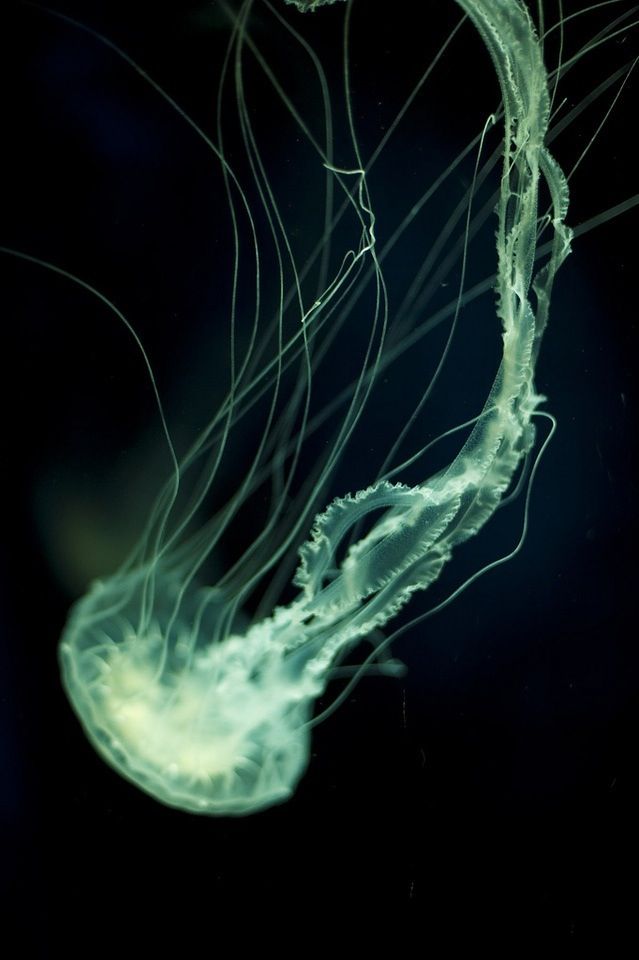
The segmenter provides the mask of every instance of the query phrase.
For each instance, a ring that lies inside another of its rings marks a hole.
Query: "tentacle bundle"
[[[96,748],[118,771],[161,801],[191,811],[222,814],[250,813],[289,797],[308,764],[309,722],[315,701],[330,679],[331,671],[350,647],[389,621],[417,590],[425,590],[438,576],[456,546],[476,534],[492,516],[535,438],[531,418],[541,399],[534,389],[534,371],[539,341],[545,327],[554,275],[569,251],[570,233],[564,223],[568,194],[565,178],[544,145],[549,117],[547,78],[535,29],[521,0],[456,0],[476,26],[490,54],[500,82],[504,106],[504,154],[498,207],[496,309],[502,326],[503,356],[483,411],[458,454],[446,469],[413,488],[384,481],[334,501],[315,521],[309,540],[301,549],[295,583],[300,592],[292,602],[244,630],[236,617],[230,634],[219,640],[219,623],[232,599],[222,592],[204,603],[196,592],[180,583],[166,558],[141,569],[122,572],[95,587],[75,606],[62,638],[61,655],[65,685],[73,704]],[[548,261],[535,278],[539,178],[544,177],[553,205],[554,240]],[[367,532],[345,551],[343,545],[359,524],[368,520]],[[289,0],[309,11],[331,0]],[[536,308],[529,297],[534,288]]]

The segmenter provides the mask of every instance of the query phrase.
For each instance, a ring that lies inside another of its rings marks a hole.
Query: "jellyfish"
[[[72,608],[60,642],[60,663],[65,691],[91,743],[117,772],[163,804],[196,814],[247,815],[290,799],[309,764],[312,730],[339,706],[353,685],[368,672],[397,673],[402,668],[388,653],[396,632],[383,633],[415,597],[431,589],[463,543],[476,536],[507,500],[527,491],[554,424],[535,386],[535,369],[557,272],[570,250],[567,180],[548,147],[553,94],[539,33],[523,0],[455,0],[487,49],[502,97],[466,150],[475,167],[463,198],[411,280],[401,308],[389,297],[385,261],[432,192],[402,218],[395,237],[381,235],[370,171],[384,149],[363,155],[347,85],[345,113],[351,148],[348,163],[333,154],[330,109],[326,110],[324,141],[318,139],[263,58],[250,29],[253,0],[244,0],[237,11],[221,4],[233,25],[221,85],[232,83],[238,108],[236,137],[245,152],[240,160],[226,142],[220,93],[216,137],[206,134],[154,80],[112,43],[113,54],[127,60],[179,114],[220,165],[234,251],[229,300],[230,351],[223,361],[228,388],[217,409],[184,452],[177,450],[150,361],[129,320],[108,300],[107,305],[135,339],[152,385],[171,468],[135,547],[116,573],[98,579]],[[451,262],[460,266],[457,293],[436,322],[451,320],[440,363],[424,387],[412,414],[368,484],[335,493],[334,478],[349,453],[375,390],[399,355],[420,347],[423,288],[448,276]],[[299,239],[291,233],[264,164],[244,90],[244,60],[250,56],[259,64],[302,136],[313,148],[325,194],[317,237]],[[432,441],[403,448],[449,354],[461,310],[484,290],[492,288],[501,349],[482,406]],[[263,523],[229,568],[205,583],[207,564],[251,498],[268,496]],[[222,463],[258,407],[264,412],[254,452],[225,501],[205,516]],[[469,293],[465,286],[466,260],[474,229],[494,216],[495,275]],[[328,402],[317,385],[335,340],[361,355],[354,375]],[[428,448],[442,441],[457,448],[439,468],[416,479]],[[333,430],[321,456],[307,465],[303,445],[331,419]],[[472,206],[480,185],[497,164],[501,166],[494,195],[479,212]],[[315,60],[313,53],[270,3],[265,2],[273,20]],[[336,677],[346,677],[346,687],[320,712],[316,706]],[[267,307],[262,301],[264,269],[273,270],[277,295]],[[341,249],[335,226],[349,217],[355,241]],[[333,5],[334,0],[286,0],[302,11]],[[459,227],[461,237],[450,260],[441,255],[446,239]],[[501,145],[485,160],[485,143],[498,127]],[[429,615],[447,604],[489,564],[428,611]],[[347,39],[353,3],[342,8]],[[550,425],[541,444],[534,424]],[[241,315],[250,303],[252,314],[245,327]],[[351,69],[346,51],[343,66],[347,80]],[[71,282],[88,284],[60,269]]]

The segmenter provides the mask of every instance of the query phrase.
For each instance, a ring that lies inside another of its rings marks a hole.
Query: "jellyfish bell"
[[[344,698],[344,691],[318,715],[316,704],[350,652],[367,640],[372,648],[355,667],[351,683],[372,667],[392,674],[396,667],[384,659],[392,637],[379,634],[415,596],[436,583],[458,546],[478,534],[513,489],[535,450],[534,419],[542,415],[534,378],[539,345],[546,323],[554,277],[569,249],[566,180],[546,147],[551,97],[540,41],[526,6],[518,0],[457,0],[457,6],[471,19],[492,58],[503,96],[503,116],[487,116],[485,130],[474,139],[475,173],[457,217],[464,240],[455,250],[455,263],[463,262],[459,291],[446,315],[454,324],[465,298],[463,266],[474,215],[472,204],[481,166],[484,134],[500,124],[505,132],[497,196],[497,276],[484,289],[495,288],[502,353],[478,409],[448,433],[458,446],[439,470],[406,482],[421,466],[424,443],[401,457],[395,444],[379,469],[351,493],[333,488],[337,466],[347,458],[373,389],[398,353],[410,351],[420,310],[421,279],[411,292],[412,306],[394,316],[387,292],[384,258],[394,245],[381,234],[369,185],[371,162],[361,151],[353,128],[349,163],[338,163],[327,142],[320,145],[283,90],[280,95],[302,136],[317,149],[317,170],[357,226],[356,240],[342,249],[334,236],[340,203],[326,202],[314,252],[299,259],[256,143],[244,90],[243,57],[254,57],[276,90],[277,81],[252,38],[246,1],[234,15],[224,82],[234,84],[243,161],[219,129],[215,140],[182,115],[214,154],[222,175],[234,238],[229,355],[221,360],[229,372],[229,390],[216,412],[186,452],[177,455],[157,391],[163,430],[174,467],[128,560],[115,574],[99,581],[73,606],[59,646],[63,681],[72,704],[95,748],[119,773],[163,803],[191,812],[236,815],[254,812],[289,798],[307,767],[312,729]],[[348,317],[368,315],[364,335],[340,336],[347,350],[361,349],[361,365],[346,388],[318,413],[312,405],[328,344],[344,332]],[[209,587],[202,587],[208,560],[248,501],[266,489],[271,496],[265,519],[245,549]],[[202,518],[221,463],[236,436],[246,428],[257,451],[234,481],[234,489],[209,518]],[[266,263],[281,289],[271,319],[258,304],[247,337],[238,334],[248,286],[258,302]],[[303,462],[309,476],[299,479],[305,438],[321,428],[328,408],[338,411],[336,432],[315,464]],[[258,406],[265,411],[257,437],[249,424]],[[299,10],[315,10],[331,2],[296,0]],[[541,268],[536,265],[541,228],[546,246]],[[400,224],[400,233],[420,211],[418,203]],[[256,609],[246,603],[264,580]],[[275,254],[265,255],[262,245],[269,234]],[[430,389],[425,383],[416,408],[420,409]],[[347,19],[353,5],[336,3]],[[242,230],[254,245],[247,256]],[[171,100],[154,82],[156,94]]]
[[[237,814],[253,811],[286,800],[308,765],[311,709],[320,687],[301,667],[299,656],[284,657],[269,622],[241,634],[233,633],[217,644],[209,639],[217,634],[224,600],[212,591],[193,591],[179,600],[180,586],[174,581],[156,580],[158,599],[153,606],[153,619],[141,630],[139,626],[140,600],[149,572],[141,570],[96,583],[86,597],[75,606],[61,642],[60,655],[65,688],[94,746],[115,769],[164,803],[194,812]]]

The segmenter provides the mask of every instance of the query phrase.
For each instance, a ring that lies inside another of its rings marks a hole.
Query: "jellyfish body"
[[[268,625],[245,636],[234,635],[219,643],[193,644],[193,622],[198,622],[199,639],[213,637],[221,612],[219,599],[192,594],[181,606],[180,619],[171,617],[179,587],[176,583],[158,581],[162,602],[154,605],[154,618],[141,636],[135,631],[146,571],[98,582],[73,611],[60,650],[65,687],[97,750],[121,773],[163,802],[198,813],[245,813],[286,799],[308,763],[310,733],[308,722],[318,687],[313,687],[298,658],[284,657]],[[198,616],[197,607],[206,599],[206,617]]]
[[[308,764],[313,708],[345,653],[388,622],[411,598],[436,580],[455,547],[477,533],[494,513],[535,440],[532,418],[541,400],[534,387],[535,360],[546,320],[554,275],[569,250],[570,233],[564,224],[568,195],[565,178],[545,147],[549,113],[548,85],[540,45],[527,9],[521,0],[456,0],[476,26],[493,60],[503,95],[505,134],[497,218],[497,312],[502,328],[503,356],[486,403],[463,446],[447,468],[414,487],[381,479],[364,490],[338,498],[316,517],[309,540],[301,547],[293,600],[249,625],[239,613],[241,590],[195,588],[191,562],[175,540],[162,542],[164,520],[171,508],[171,495],[165,492],[156,509],[144,547],[118,574],[96,585],[74,606],[60,643],[64,685],[84,728],[101,755],[123,775],[162,802],[185,810],[215,814],[247,814],[289,798]],[[545,266],[533,277],[538,228],[538,191],[541,177],[551,198],[554,236]],[[374,233],[369,224],[358,256],[374,255]],[[331,299],[330,285],[305,320],[312,321]],[[371,213],[360,188],[362,220]],[[297,3],[300,9],[317,7],[316,3]],[[364,170],[355,173],[365,187]]]

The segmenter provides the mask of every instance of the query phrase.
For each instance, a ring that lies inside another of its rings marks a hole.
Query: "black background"
[[[45,956],[60,942],[70,954],[95,950],[100,941],[132,951],[131,932],[178,936],[211,952],[231,937],[240,945],[259,911],[267,910],[271,923],[258,929],[268,947],[293,950],[295,922],[304,925],[303,945],[345,920],[356,935],[412,914],[419,924],[421,950],[445,938],[505,936],[514,948],[541,936],[547,945],[614,937],[631,924],[635,901],[637,655],[634,634],[636,551],[636,208],[579,239],[559,277],[537,379],[560,423],[532,493],[530,531],[520,556],[482,579],[447,610],[402,639],[395,652],[409,667],[404,679],[366,678],[335,715],[314,732],[312,764],[290,803],[245,819],[198,818],[162,807],[121,779],[94,754],[68,706],[58,678],[56,647],[69,604],[90,578],[119,560],[136,531],[135,509],[166,470],[145,374],[128,335],[92,298],[38,267],[2,257],[4,552],[2,581],[0,810],[6,831],[0,868],[6,904],[21,933],[26,955]],[[194,355],[216,358],[223,336],[225,229],[210,156],[191,129],[112,51],[77,28],[17,3],[3,13],[2,243],[66,267],[110,297],[130,317],[147,348],[178,433],[197,424],[201,403],[219,400],[214,371],[192,376]],[[219,5],[91,2],[59,5],[127,51],[213,136],[215,84],[229,31]],[[382,228],[402,193],[455,153],[498,103],[495,82],[481,44],[466,24],[419,108],[385,154],[370,184]],[[458,16],[453,4],[357,2],[353,27],[353,91],[364,150],[374,143]],[[572,184],[571,222],[577,224],[636,192],[633,132],[638,86],[634,75]],[[255,82],[250,90],[264,151],[279,196],[290,181],[293,229],[303,235],[308,169],[291,169],[290,149]],[[365,440],[336,482],[336,494],[366,484],[367,449],[374,464],[393,436],[393,411],[421,367],[413,352],[384,393],[379,431]],[[310,16],[283,11],[320,52],[339,102],[339,6]],[[608,44],[566,83],[569,107],[637,52],[636,31]],[[616,84],[552,148],[566,168],[578,157],[615,94]],[[252,23],[255,40],[296,84],[273,18],[257,4]],[[483,562],[506,551],[519,534],[521,510],[484,532]],[[469,350],[462,339],[448,389],[460,394],[486,352]],[[572,25],[571,50],[630,5],[622,2],[602,16]],[[435,421],[449,399],[452,410],[440,430],[473,411],[447,394],[434,400]],[[296,90],[312,117],[317,94]]]

